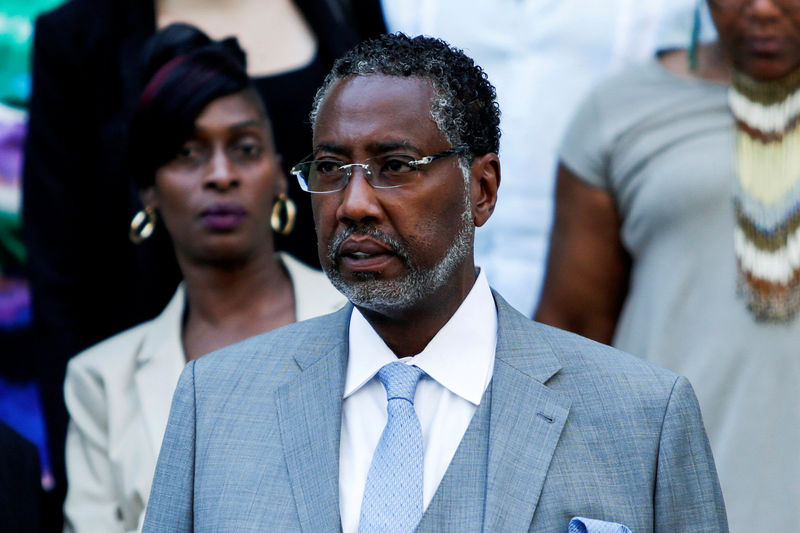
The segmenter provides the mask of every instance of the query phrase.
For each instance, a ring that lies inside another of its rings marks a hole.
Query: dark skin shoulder
[[[611,342],[624,300],[627,294],[631,265],[631,260],[620,239],[620,217],[613,196],[605,190],[588,185],[561,163],[558,170],[555,215],[544,286],[539,305],[534,317],[537,321],[561,328],[607,344]]]

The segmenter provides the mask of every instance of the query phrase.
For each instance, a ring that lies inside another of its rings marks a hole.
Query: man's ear
[[[476,227],[484,225],[493,212],[497,199],[497,193],[500,181],[500,166],[499,159],[496,153],[487,153],[474,159],[471,169],[471,182],[470,195],[472,203],[472,211],[473,221]]]

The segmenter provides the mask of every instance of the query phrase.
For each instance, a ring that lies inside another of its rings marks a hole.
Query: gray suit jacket
[[[634,532],[727,532],[725,509],[695,395],[686,379],[603,345],[528,320],[495,294],[498,311],[498,341],[493,379],[417,531],[424,532],[566,532],[570,517],[581,516],[625,524]],[[159,459],[144,527],[145,532],[208,531],[231,532],[339,532],[338,463],[341,409],[348,349],[350,305],[341,311],[255,337],[190,363],[181,375]]]

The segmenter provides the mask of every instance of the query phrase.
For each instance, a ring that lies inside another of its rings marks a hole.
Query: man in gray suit
[[[473,262],[473,231],[490,219],[500,180],[498,112],[494,90],[481,69],[462,53],[435,39],[390,35],[362,44],[338,61],[317,96],[313,113],[314,153],[292,171],[312,197],[321,261],[329,277],[352,303],[339,312],[258,336],[188,364],[177,388],[155,478],[143,531],[340,531],[565,532],[574,516],[599,520],[602,527],[621,523],[635,532],[727,532],[722,495],[694,393],[686,379],[608,347],[528,320],[495,294]]]

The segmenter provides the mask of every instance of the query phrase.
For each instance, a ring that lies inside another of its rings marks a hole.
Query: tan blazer
[[[64,508],[66,520],[65,531],[80,533],[112,533],[139,530],[149,495],[157,458],[167,423],[173,392],[186,361],[181,340],[181,327],[185,305],[185,290],[182,283],[167,306],[158,317],[114,336],[72,358],[68,366],[64,388],[66,404],[71,417],[66,444],[66,460],[69,485]],[[294,288],[297,319],[304,320],[340,309],[347,302],[321,272],[312,269],[281,252],[280,257],[290,276]]]

